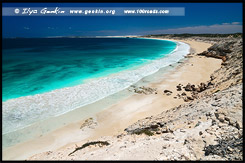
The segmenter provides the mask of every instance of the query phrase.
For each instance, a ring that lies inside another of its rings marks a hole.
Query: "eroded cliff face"
[[[109,145],[103,146],[99,145],[91,145],[81,150],[77,150],[75,153],[69,154],[76,149],[73,147],[68,148],[64,151],[51,151],[40,154],[29,159],[60,160],[144,160],[242,160],[243,141],[242,110],[242,85],[238,84],[218,92],[179,106],[164,112],[156,116],[148,117],[137,122],[128,127],[125,132],[117,136],[113,136],[103,137],[96,141],[108,142]]]
[[[182,142],[172,148],[166,148],[167,152],[160,158],[174,160],[174,159],[209,160],[242,160],[242,148],[243,140],[242,135],[243,131],[242,116],[242,95],[243,67],[242,48],[243,44],[241,39],[223,40],[219,40],[215,39],[216,43],[207,50],[197,55],[201,55],[222,59],[222,66],[210,76],[210,80],[203,83],[204,91],[197,91],[189,88],[188,91],[198,92],[198,93],[192,102],[186,104],[172,109],[154,117],[149,117],[139,121],[124,130],[129,134],[146,133],[147,130],[157,135],[163,135],[167,133],[172,135],[174,141],[169,141],[168,145],[173,146],[175,140]],[[210,42],[214,43],[213,40],[205,40],[206,42]],[[203,38],[198,38],[198,40],[203,40]],[[175,149],[179,152],[174,152]],[[188,84],[185,88],[188,88]]]
[[[214,159],[231,160],[242,160],[242,144],[243,140],[242,135],[242,84],[236,85],[218,92],[201,98],[169,110],[157,116],[145,118],[130,126],[126,130],[128,134],[146,133],[150,132],[157,137],[161,135],[161,137],[157,138],[162,140],[161,144],[167,148],[161,151],[161,158],[159,155],[158,159],[180,160],[210,160]],[[226,140],[227,144],[221,143],[221,142]],[[236,141],[241,143],[236,144]]]
[[[236,84],[242,83],[243,79],[243,60],[242,56],[243,54],[243,50],[242,48],[243,44],[241,39],[235,39],[237,40],[225,41],[220,41],[215,44],[208,49],[208,50],[201,53],[198,55],[204,55],[208,57],[210,57],[219,58],[223,60],[221,68],[214,72],[211,76],[211,80],[214,84],[215,90],[213,91],[222,90]]]
[[[177,159],[206,160],[242,160],[242,148],[243,140],[242,135],[243,131],[242,116],[242,86],[243,76],[242,39],[225,40],[218,41],[206,51],[197,55],[217,58],[223,60],[221,68],[214,72],[210,77],[210,81],[204,81],[205,89],[204,91],[198,93],[192,102],[180,106],[169,110],[157,116],[143,119],[125,129],[130,134],[144,132],[147,130],[156,134],[170,133],[175,141],[182,141],[183,144],[176,145],[173,150],[180,150],[177,153],[173,151],[162,157],[164,159],[168,159],[172,160]],[[188,151],[187,149],[183,151],[189,143]],[[191,89],[188,91],[196,91]]]

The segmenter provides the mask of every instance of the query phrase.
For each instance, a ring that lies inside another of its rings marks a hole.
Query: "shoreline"
[[[126,127],[140,119],[150,115],[155,115],[163,111],[162,105],[166,110],[183,103],[185,103],[181,100],[177,99],[173,99],[173,96],[163,96],[162,91],[166,88],[171,90],[180,82],[185,84],[192,79],[191,83],[198,84],[203,81],[209,79],[210,73],[219,68],[221,61],[217,59],[201,57],[197,56],[193,56],[192,58],[188,58],[173,69],[168,72],[168,75],[164,77],[160,77],[160,82],[156,83],[150,83],[149,86],[158,88],[159,91],[157,95],[146,95],[136,94],[129,97],[120,101],[112,106],[98,113],[94,116],[96,120],[97,125],[93,126],[95,128],[86,128],[85,126],[85,131],[83,132],[79,129],[83,122],[78,122],[67,126],[57,130],[43,137],[42,140],[43,144],[40,145],[40,140],[35,140],[31,142],[26,142],[29,147],[29,151],[32,143],[43,147],[41,150],[33,152],[26,153],[22,152],[26,147],[19,146],[19,150],[16,151],[17,155],[22,156],[17,158],[10,155],[3,159],[25,159],[30,156],[37,153],[43,152],[48,149],[43,146],[50,146],[49,150],[53,150],[60,148],[65,148],[72,145],[76,142],[80,142],[76,144],[78,145],[83,144],[86,140],[96,139],[102,136],[115,135],[121,133]],[[197,42],[195,41],[185,41],[198,53],[204,51],[208,47],[212,45],[210,44]],[[74,135],[79,134],[84,134],[86,131],[88,138],[74,137]],[[64,144],[64,140],[73,139],[74,141],[69,143],[62,147],[61,142]],[[202,69],[206,67],[208,63],[208,70],[202,71]],[[158,77],[163,73],[157,72]],[[193,74],[196,74],[197,76],[193,79]],[[48,142],[44,137],[49,137]],[[8,151],[2,153],[8,155]],[[202,72],[197,75],[200,70]],[[180,42],[184,42],[182,39]],[[177,93],[173,91],[173,94]],[[120,121],[121,118],[123,122]],[[53,146],[49,144],[53,144]],[[28,146],[27,149],[28,152]]]
[[[142,78],[151,74],[158,70],[163,61],[159,61],[165,57],[162,58],[157,58],[148,63],[142,63],[138,65],[124,69],[118,73],[115,72],[105,76],[101,76],[90,79],[85,79],[83,83],[69,87],[69,86],[38,94],[19,97],[20,98],[14,98],[3,102],[4,113],[6,113],[3,119],[5,123],[3,125],[3,131],[4,135],[12,134],[19,130],[23,130],[29,126],[35,125],[37,122],[33,116],[25,116],[29,111],[36,110],[33,115],[39,114],[38,118],[39,122],[50,118],[47,117],[55,117],[60,116],[69,112],[76,109],[86,106],[125,89],[138,81]],[[8,121],[12,118],[10,117],[19,115],[12,115],[10,110],[14,111],[21,115],[22,121],[16,125],[17,122]],[[100,85],[103,85],[103,89],[100,89]],[[29,104],[35,103],[33,107]]]
[[[126,91],[130,85],[127,86],[117,92],[115,92],[100,98],[83,106],[83,105],[75,108],[70,111],[66,111],[65,113],[59,114],[53,117],[50,117],[46,119],[35,122],[29,125],[7,133],[3,134],[4,141],[3,146],[4,150],[15,146],[19,144],[39,137],[40,136],[47,134],[55,130],[65,126],[67,124],[79,121],[83,119],[90,118],[87,116],[93,116],[87,112],[77,111],[78,110],[85,109],[94,110],[90,113],[94,114],[110,106],[103,103],[103,108],[97,109],[90,108],[97,105],[94,103],[101,103],[97,101],[110,101],[111,105],[115,103],[119,100],[121,100],[132,95],[132,93]],[[150,75],[155,73],[154,69],[163,68],[167,67],[164,64],[162,65],[166,58],[166,63],[168,63],[169,57],[163,57],[152,61],[148,63],[144,63],[140,65],[136,66],[132,69],[123,70],[120,74],[113,74],[109,75],[109,79],[120,79],[124,80],[124,74],[131,74],[132,76],[136,75],[136,78],[131,78],[133,79],[128,80],[132,85],[140,82],[145,77]],[[44,105],[49,98],[45,98],[46,96],[50,97],[51,95],[55,95],[55,99],[63,99],[59,97],[64,89],[64,93],[67,94],[65,91],[68,89],[69,91],[69,87],[65,87],[65,88],[54,90],[50,92],[47,92],[43,94],[38,94],[34,96],[29,96],[21,97],[18,102],[24,101],[22,108],[27,108],[31,100],[35,100],[36,103],[45,100]],[[102,84],[106,84],[105,81],[108,76],[106,77],[102,77],[96,78],[96,82],[101,80]],[[81,84],[76,86],[72,87],[73,90],[83,90],[84,87]],[[139,75],[146,67],[147,71],[143,75],[144,77],[141,79],[142,75]],[[121,95],[115,95],[121,99],[113,99],[114,94],[122,94],[122,97],[119,97]],[[76,112],[83,116],[78,117],[75,113],[73,115],[69,112]],[[170,54],[175,52],[179,45],[178,44],[174,50]],[[75,119],[65,115],[70,115],[75,116]],[[48,122],[55,124],[50,127]],[[92,80],[92,84],[91,85],[95,84],[92,79],[86,79],[88,80]],[[55,94],[56,91],[59,91],[59,95]],[[15,102],[11,101],[10,104],[12,103],[16,106]],[[175,53],[177,57],[180,57],[179,54]],[[43,127],[44,125],[49,126],[48,128]],[[99,93],[96,89],[94,93]],[[2,105],[7,105],[7,102]],[[24,133],[30,133],[27,135]],[[174,62],[170,60],[171,63]],[[37,102],[36,97],[38,97]],[[80,99],[79,101],[84,101]],[[71,119],[70,121],[66,119]],[[60,124],[56,122],[57,120]]]

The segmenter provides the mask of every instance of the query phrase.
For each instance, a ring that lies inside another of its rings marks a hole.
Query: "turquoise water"
[[[169,65],[177,62],[189,53],[189,46],[185,43],[150,39],[116,38],[45,38],[41,39],[3,39],[2,74],[3,101],[2,104],[2,134],[6,140],[3,141],[8,144],[9,140],[13,140],[13,135],[26,128],[48,119],[62,115],[76,109],[93,103],[125,89],[143,78],[156,72],[160,69]]]
[[[3,39],[2,74],[2,101],[6,101],[10,99],[18,98],[24,96],[39,94],[66,87],[74,86],[84,83],[87,79],[91,79],[99,77],[104,77],[110,74],[117,73],[123,70],[131,69],[138,66],[165,56],[176,48],[176,43],[168,41],[159,40],[141,39],[117,38],[36,38],[32,39]]]
[[[64,125],[87,118],[110,105],[108,102],[119,101],[122,97],[126,97],[130,94],[126,89],[131,85],[136,83],[145,77],[155,73],[159,70],[163,71],[167,71],[166,67],[177,62],[189,53],[190,47],[185,43],[150,39],[122,38],[35,38],[31,39],[3,39],[2,71],[2,125],[3,149],[12,146],[18,143],[23,142],[47,133]],[[96,104],[97,101],[100,105]]]

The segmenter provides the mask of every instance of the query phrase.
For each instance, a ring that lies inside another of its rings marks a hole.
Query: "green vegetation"
[[[140,130],[133,133],[138,135],[142,134],[145,134],[149,136],[151,136],[155,134],[151,131],[146,129],[141,129],[143,130]]]
[[[69,156],[77,151],[82,149],[91,145],[94,145],[99,144],[103,146],[103,145],[107,145],[106,146],[110,144],[106,141],[96,141],[94,142],[89,142],[84,144],[80,147],[78,147],[72,152],[67,156]]]
[[[197,124],[196,124],[194,128],[200,125],[201,123],[199,120]]]

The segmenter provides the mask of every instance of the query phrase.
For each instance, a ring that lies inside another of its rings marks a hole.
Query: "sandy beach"
[[[92,116],[92,119],[89,119],[85,122],[84,120],[79,122],[73,123],[38,138],[19,144],[18,144],[3,151],[3,160],[7,160],[11,159],[16,160],[23,160],[28,159],[32,156],[39,153],[56,150],[62,151],[75,146],[75,144],[79,146],[85,143],[85,142],[95,140],[103,136],[110,136],[117,135],[123,132],[125,128],[143,118],[156,115],[166,110],[180,105],[184,103],[183,99],[174,98],[178,92],[176,90],[176,86],[180,83],[184,85],[191,83],[196,85],[209,80],[212,73],[221,67],[222,60],[213,58],[209,58],[195,55],[206,50],[212,44],[201,42],[186,40],[172,40],[189,44],[192,49],[189,57],[184,59],[166,74],[163,77],[161,72],[157,72],[158,78],[157,82],[148,83],[146,86],[157,89],[157,94],[151,94],[147,95],[141,94],[135,94],[127,98],[122,100]],[[162,92],[167,89],[173,92],[169,97]]]

